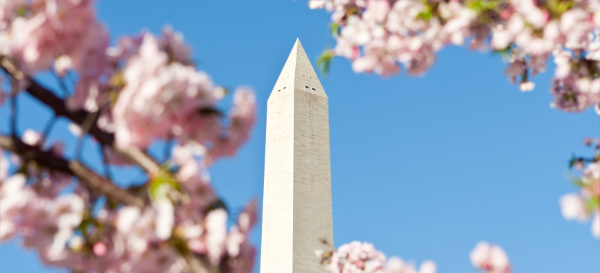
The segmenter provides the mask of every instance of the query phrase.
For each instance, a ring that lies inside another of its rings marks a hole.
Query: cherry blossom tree
[[[326,73],[334,56],[342,57],[350,60],[355,73],[375,73],[384,77],[400,73],[403,67],[410,75],[422,75],[434,64],[437,52],[448,46],[467,46],[474,51],[500,53],[508,63],[505,73],[512,83],[517,83],[522,92],[532,91],[535,85],[532,79],[536,74],[545,72],[548,61],[552,60],[556,66],[550,91],[553,97],[552,107],[565,112],[581,112],[593,107],[600,115],[600,1],[591,0],[308,0],[310,9],[323,9],[331,13],[331,32],[336,41],[335,48],[324,51],[318,62]],[[592,218],[592,236],[600,238],[600,161],[598,140],[585,140],[586,145],[595,147],[595,155],[591,157],[577,157],[572,160],[571,166],[582,172],[580,176],[572,179],[581,192],[562,196],[559,201],[564,219],[585,222]],[[354,242],[340,247],[334,251],[316,253],[322,263],[327,265],[331,272],[435,272],[435,267],[429,262],[424,262],[419,270],[397,258],[393,258],[385,262],[385,256],[373,249],[371,245]],[[480,241],[471,254],[471,261],[474,267],[484,272],[512,272],[507,255],[501,247]]]
[[[159,35],[144,32],[136,36],[121,38],[116,45],[110,45],[108,31],[95,16],[93,0],[8,0],[0,2],[0,61],[1,75],[0,106],[9,108],[9,133],[0,136],[0,242],[19,237],[25,247],[35,249],[45,264],[79,272],[251,272],[256,250],[248,241],[248,234],[256,221],[257,205],[251,201],[229,229],[227,209],[211,186],[207,170],[214,161],[233,154],[247,140],[255,119],[255,101],[252,89],[241,87],[233,93],[233,107],[225,112],[216,106],[227,94],[227,90],[213,83],[209,74],[195,69],[189,47],[181,34],[168,27]],[[19,116],[26,115],[16,102],[25,96],[32,97],[54,114],[42,132],[18,127]],[[70,120],[70,131],[78,137],[74,154],[65,153],[65,143],[47,141],[58,119]],[[144,183],[127,183],[127,187],[116,186],[119,179],[110,174],[113,166],[140,169],[146,176]],[[104,172],[97,172],[81,158],[86,140],[96,145],[104,163]],[[54,74],[60,85],[55,91],[36,79],[39,73]],[[157,141],[167,142],[164,159],[151,156],[147,149]]]
[[[19,237],[25,247],[35,249],[45,264],[80,272],[251,272],[256,250],[248,241],[248,233],[256,222],[257,204],[251,201],[228,229],[228,212],[211,185],[208,169],[218,159],[233,155],[246,140],[255,121],[255,97],[249,88],[240,87],[233,94],[233,107],[226,112],[217,105],[228,94],[227,90],[213,83],[209,75],[195,68],[190,50],[180,33],[166,27],[160,35],[144,32],[136,36],[122,38],[114,45],[110,44],[108,31],[96,17],[92,0],[0,0],[0,105],[9,109],[9,132],[0,136],[0,242]],[[469,44],[470,48],[503,53],[509,63],[505,74],[525,92],[534,89],[533,76],[545,70],[548,59],[553,58],[556,68],[551,91],[554,97],[553,107],[566,112],[580,112],[593,106],[598,109],[600,95],[598,31],[600,3],[596,1],[554,0],[499,1],[365,0],[309,0],[310,7],[332,11],[332,31],[338,45],[321,56],[321,62],[326,68],[333,56],[349,58],[355,72],[374,72],[384,76],[397,74],[402,66],[411,74],[422,74],[434,63],[436,52],[448,45]],[[334,250],[317,251],[318,258],[331,272],[430,273],[437,271],[434,261],[424,261],[419,265],[394,257],[389,259],[368,243],[352,242]],[[600,186],[599,155],[588,158],[574,158],[572,165],[583,173],[575,181],[581,193],[564,195],[560,200],[564,218],[582,221],[592,218],[593,235],[600,236],[599,190]],[[469,256],[473,266],[483,272],[507,273],[513,270],[507,255],[499,245],[479,242]],[[43,132],[19,127],[19,116],[26,114],[17,102],[25,96],[31,97],[54,113]],[[61,141],[49,142],[48,137],[59,119],[71,121],[70,130],[78,139],[74,154],[67,154]],[[115,166],[139,169],[145,173],[145,182],[118,186],[119,179],[110,173]],[[96,144],[104,163],[104,172],[98,172],[84,162],[82,155],[85,141]],[[37,75],[44,73],[55,75],[60,87],[53,89],[38,80]],[[156,142],[166,142],[165,156],[158,158],[147,151]],[[597,139],[590,142],[598,152]]]

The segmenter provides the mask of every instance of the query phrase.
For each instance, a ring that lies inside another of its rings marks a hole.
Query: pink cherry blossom
[[[13,10],[17,7],[27,9],[26,16],[2,16],[1,20],[4,25],[3,39],[10,42],[8,48],[4,49],[5,53],[16,56],[20,61],[20,66],[30,73],[51,68],[52,63],[54,58],[60,57],[57,67],[60,73],[70,68],[74,69],[83,75],[88,75],[88,69],[100,69],[104,66],[96,61],[103,55],[108,42],[108,36],[105,30],[96,20],[94,16],[93,1],[89,0],[76,1],[72,0],[56,0],[54,1],[4,1],[13,3],[4,6],[3,11]]]
[[[246,207],[242,213],[238,216],[237,226],[241,232],[247,233],[250,232],[256,223],[258,219],[258,215],[257,209],[258,211],[258,205],[256,200],[252,200]]]
[[[593,217],[591,228],[592,234],[595,238],[600,239],[600,212],[596,212]]]
[[[99,257],[106,255],[107,251],[107,245],[101,242],[97,242],[99,243],[94,244],[92,248],[92,252],[97,256],[101,256]]]
[[[155,227],[156,235],[159,240],[164,240],[168,239],[171,235],[174,224],[174,208],[172,202],[167,198],[162,198],[158,200],[155,200],[153,205],[157,212]]]
[[[169,25],[163,29],[163,36],[159,43],[161,48],[164,48],[172,60],[183,63],[191,63],[191,50],[189,46],[185,44],[183,34],[179,32],[174,31]]]
[[[74,229],[81,223],[85,205],[83,200],[78,195],[72,194],[64,195],[60,196],[55,199],[49,199],[31,194],[27,204],[20,212],[19,218],[15,219],[15,223],[22,230],[23,244],[26,247],[35,248],[39,251],[42,258],[49,263],[58,263],[68,258],[66,247],[68,241],[73,235]]]
[[[0,30],[5,31],[9,24],[11,20],[15,17],[16,17],[16,11],[18,8],[27,4],[27,0],[5,0],[7,1],[2,1],[0,4]]]
[[[179,272],[183,271],[185,266],[185,262],[181,256],[176,253],[174,249],[166,248],[163,248],[152,251],[149,251],[143,254],[140,258],[131,269],[134,272]]]
[[[471,252],[470,255],[471,262],[475,268],[480,269],[487,273],[508,273],[512,272],[510,262],[506,253],[500,246],[487,243],[488,242],[479,242]]]
[[[248,239],[249,233],[256,222],[257,218],[257,205],[256,200],[252,200],[245,208],[238,218],[237,224],[232,227],[226,239],[226,248],[228,256],[227,260],[225,262],[228,268],[227,272],[238,273],[248,273],[252,271],[256,250],[250,243]]]
[[[188,65],[189,51],[183,42],[181,36],[166,28],[164,38],[159,40],[150,34],[145,34],[136,47],[137,41],[124,42],[119,50],[121,55],[127,57],[124,72],[125,87],[120,92],[119,97],[112,111],[116,134],[117,144],[121,147],[133,146],[146,147],[155,139],[165,139],[172,137],[185,143],[192,142],[202,145],[210,142],[214,147],[213,158],[220,156],[229,155],[245,141],[254,122],[254,97],[249,89],[243,89],[234,95],[234,108],[231,114],[231,124],[227,138],[222,137],[223,128],[219,120],[220,116],[212,110],[223,95],[222,88],[215,86],[208,75]]]
[[[385,22],[385,20],[390,10],[390,2],[386,1],[368,1],[366,7],[363,17],[365,21],[369,21],[375,23],[381,23]]]
[[[600,163],[596,162],[588,165],[586,169],[584,171],[581,177],[582,182],[583,182],[589,185],[592,184],[597,183],[600,179]]]
[[[2,200],[2,206],[0,206],[0,241],[10,239],[16,232],[18,225],[17,220],[19,212],[27,203],[32,193],[23,189],[26,181],[26,177],[20,173],[5,180],[3,179],[0,185],[0,200]]]
[[[22,139],[24,143],[32,146],[36,146],[41,144],[42,136],[41,134],[30,129],[27,129],[23,134]]]
[[[230,113],[230,124],[227,130],[226,136],[217,139],[213,141],[213,148],[209,151],[210,161],[220,157],[236,155],[234,154],[250,136],[251,130],[256,120],[256,101],[255,96],[251,89],[247,88],[240,88],[235,91],[233,99],[233,106]]]
[[[223,209],[217,209],[210,212],[206,217],[205,223],[206,231],[206,239],[205,239],[207,251],[212,262],[217,263],[219,262],[225,250],[226,244],[226,239],[227,235],[226,228],[227,212]]]
[[[520,83],[520,90],[525,92],[530,91],[534,89],[535,85],[534,83],[529,81],[525,81]]]
[[[151,240],[158,240],[154,229],[156,212],[152,209],[148,208],[143,211],[136,207],[126,207],[118,211],[116,222],[117,231],[122,239],[124,251],[129,252],[137,256],[142,255],[148,248]]]

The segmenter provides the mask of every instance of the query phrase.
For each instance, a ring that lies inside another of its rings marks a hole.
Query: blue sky
[[[329,76],[318,75],[329,97],[334,237],[335,246],[354,240],[371,242],[386,254],[420,262],[428,258],[436,261],[440,273],[473,272],[467,255],[479,240],[484,240],[503,245],[513,263],[515,273],[534,272],[598,272],[600,268],[600,242],[591,236],[589,226],[562,220],[557,198],[576,189],[568,182],[567,161],[573,153],[586,155],[592,152],[580,144],[585,136],[598,136],[599,117],[590,111],[580,114],[565,114],[549,107],[551,99],[549,92],[551,72],[534,78],[537,86],[533,92],[522,93],[502,75],[505,65],[499,56],[451,46],[439,53],[436,63],[423,77],[413,77],[403,74],[383,79],[377,75],[353,74],[348,60],[335,58]],[[106,24],[115,40],[120,36],[139,33],[143,29],[158,33],[166,23],[182,32],[192,47],[199,69],[207,71],[218,84],[229,86],[250,85],[255,89],[259,103],[258,122],[249,141],[235,158],[221,161],[212,168],[211,175],[215,186],[235,213],[252,198],[262,199],[265,135],[266,101],[297,36],[315,65],[320,51],[335,44],[328,31],[329,13],[308,10],[306,1],[278,0],[228,1],[156,1],[129,0],[98,2],[99,17]],[[18,240],[0,245],[0,263],[3,272],[66,272],[42,267],[34,252],[21,250]],[[42,117],[48,114],[25,99],[22,103],[28,112],[22,119],[22,124],[33,124],[37,130],[44,124]],[[261,229],[259,224],[251,235],[253,243],[260,248]],[[6,107],[2,107],[0,116],[6,116]],[[258,256],[254,272],[259,272]],[[67,137],[56,133],[55,138]]]

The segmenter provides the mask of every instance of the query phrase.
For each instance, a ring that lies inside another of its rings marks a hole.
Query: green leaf
[[[319,57],[317,61],[317,64],[322,71],[323,75],[327,75],[329,71],[332,59],[333,59],[334,55],[333,51],[330,49],[326,49],[328,50],[323,51],[321,55]]]
[[[122,69],[118,69],[108,80],[108,84],[111,86],[113,86],[119,88],[125,86],[126,82],[124,76],[123,70]]]
[[[508,62],[510,55],[512,51],[513,45],[511,44],[505,48],[492,51],[493,54],[499,54],[504,62]]]
[[[22,17],[26,15],[27,15],[28,11],[27,6],[21,6],[16,9],[16,15],[20,17]]]
[[[335,23],[331,23],[330,25],[330,29],[331,33],[334,38],[338,38],[340,32],[340,28],[339,24]]]
[[[417,16],[417,19],[420,19],[425,21],[428,22],[430,21],[433,15],[433,11],[431,7],[427,6],[427,7],[424,11],[420,12]]]
[[[548,0],[545,5],[546,7],[550,12],[551,17],[556,19],[560,18],[560,16],[568,10],[572,8],[576,5],[575,1],[553,0]]]
[[[483,11],[493,10],[497,7],[499,3],[496,1],[480,0],[476,0],[478,1],[471,1],[468,6],[471,9],[478,13],[485,12]]]
[[[181,187],[172,173],[167,170],[166,166],[162,166],[159,175],[153,178],[148,187],[148,192],[149,196],[153,199],[158,199],[166,197],[171,190],[182,191]]]
[[[178,252],[179,253],[183,255],[187,255],[189,252],[189,248],[185,239],[184,239],[180,236],[171,236],[169,239],[170,244],[175,248]]]
[[[600,200],[598,196],[594,195],[587,203],[587,210],[589,211],[593,211],[597,210],[600,206]]]
[[[570,179],[572,183],[579,187],[585,187],[586,185],[581,179],[574,176]]]

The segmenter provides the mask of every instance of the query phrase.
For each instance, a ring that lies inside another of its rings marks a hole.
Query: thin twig
[[[84,143],[87,136],[86,134],[82,133],[78,138],[77,140],[75,152],[75,157],[73,157],[77,160],[81,160],[82,155],[83,153]]]
[[[75,158],[79,160],[81,158],[83,151],[84,143],[88,133],[93,124],[95,124],[99,113],[97,110],[96,112],[89,114],[81,125],[80,127],[81,131],[81,133],[78,139],[76,147]]]
[[[110,167],[107,155],[105,150],[105,146],[101,145],[99,145],[100,153],[102,157],[104,172],[105,178],[108,180],[112,180],[111,178]]]
[[[71,111],[65,106],[65,101],[49,90],[32,79],[30,79],[13,65],[7,58],[0,58],[0,65],[3,70],[14,79],[21,81],[27,81],[28,85],[25,91],[30,95],[50,108],[54,111],[55,115],[65,117],[69,119],[74,123],[82,127],[82,125],[90,113],[84,110]],[[125,149],[117,148],[114,142],[114,135],[103,130],[94,123],[89,130],[89,134],[91,135],[102,144],[112,148],[121,156],[138,165],[151,175],[157,175],[160,171],[160,166],[158,162],[144,151],[135,147],[129,147]]]
[[[17,103],[18,85],[18,81],[12,78],[11,83],[11,93],[10,97],[11,105],[11,113],[10,122],[11,132],[12,136],[16,136],[18,135],[17,126],[17,116],[18,112]]]
[[[57,79],[61,90],[64,97],[64,98],[68,97],[69,93],[70,93],[68,88],[65,83],[64,76],[60,76],[55,72],[53,72],[54,75]]]
[[[190,253],[183,255],[190,268],[192,272],[199,273],[217,273],[219,272],[218,268],[213,265],[205,258],[199,258]]]
[[[165,144],[163,152],[163,164],[167,162],[169,160],[173,145],[173,137],[169,131],[167,138],[167,139],[165,142]]]
[[[41,144],[43,148],[44,144],[52,130],[58,118],[56,117],[58,116],[53,116],[49,121],[45,127],[42,134],[42,137]]]
[[[115,200],[123,204],[144,207],[146,200],[138,197],[115,185],[108,179],[103,178],[77,160],[69,161],[62,157],[47,151],[41,151],[39,147],[35,147],[25,144],[19,138],[0,135],[0,147],[18,154],[26,161],[35,161],[39,166],[77,177],[81,182],[92,190]],[[55,116],[65,117],[81,127],[92,114],[84,110],[71,111],[66,107],[65,100],[27,76],[22,72],[7,59],[0,57],[0,67],[13,79],[19,82],[27,81],[28,85],[24,91],[54,111]],[[157,161],[141,149],[134,147],[123,149],[115,145],[114,135],[99,128],[95,119],[87,131],[91,135],[102,145],[112,148],[118,154],[138,165],[151,176],[160,173],[160,166]],[[192,271],[198,273],[219,273],[218,267],[212,265],[205,259],[188,253],[185,258]]]

